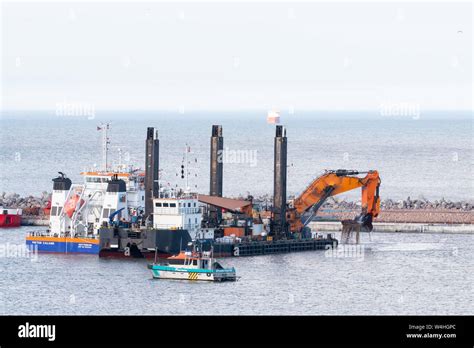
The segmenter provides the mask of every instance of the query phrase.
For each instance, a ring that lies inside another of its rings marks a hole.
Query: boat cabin
[[[181,251],[178,255],[172,256],[166,259],[165,264],[178,268],[185,268],[208,269],[210,270],[215,269],[222,269],[221,265],[211,257],[211,252],[203,252],[201,257],[197,253],[186,251]]]

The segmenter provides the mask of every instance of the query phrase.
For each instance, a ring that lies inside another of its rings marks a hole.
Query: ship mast
[[[103,166],[102,171],[107,172],[109,168],[108,161],[108,152],[109,148],[108,146],[110,143],[108,136],[108,132],[110,125],[109,123],[102,123],[101,125],[97,127],[97,131],[102,131],[102,156]]]
[[[190,193],[191,191],[189,175],[191,174],[191,163],[188,156],[191,152],[191,148],[186,142],[185,147],[181,168],[181,179],[185,179],[185,185],[184,192],[186,193]],[[197,158],[195,158],[195,162],[197,162]]]
[[[189,168],[188,153],[190,150],[190,148],[187,143],[186,145],[185,154],[185,164],[186,162],[185,175],[186,180],[185,183],[185,191],[187,194],[190,190],[189,183]]]

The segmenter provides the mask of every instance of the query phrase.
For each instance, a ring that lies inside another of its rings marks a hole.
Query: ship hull
[[[235,269],[209,270],[211,269],[185,269],[167,266],[155,265],[150,265],[149,267],[152,271],[153,278],[156,279],[187,280],[194,281],[233,281],[237,280]]]
[[[147,229],[135,230],[127,228],[107,227],[99,228],[100,246],[99,257],[120,258],[155,258],[155,249],[157,258],[165,258],[177,254],[186,247],[189,242],[191,242],[191,238],[187,230],[180,229],[176,230],[168,229]]]
[[[32,250],[45,253],[63,253],[86,254],[93,254],[98,255],[99,251],[99,240],[97,239],[76,238],[58,237],[34,236],[26,236],[26,245]]]
[[[138,252],[127,252],[126,250],[114,249],[101,249],[99,252],[99,258],[124,259],[138,258],[151,259],[165,259],[173,255],[166,253],[160,253],[159,251],[156,255],[154,251],[145,251],[141,250],[137,253]]]

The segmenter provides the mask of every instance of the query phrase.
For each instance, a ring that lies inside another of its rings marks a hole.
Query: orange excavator
[[[327,198],[345,192],[361,187],[362,189],[362,213],[351,222],[360,225],[360,231],[370,232],[373,228],[372,223],[373,218],[378,216],[380,208],[379,188],[381,181],[378,172],[374,170],[363,172],[352,170],[339,169],[339,170],[326,171],[323,175],[315,179],[293,202],[293,206],[288,209],[286,217],[291,232],[302,232],[315,215]],[[357,177],[361,174],[366,174],[366,177]]]

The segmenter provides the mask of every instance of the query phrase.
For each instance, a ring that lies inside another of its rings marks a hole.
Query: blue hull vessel
[[[32,250],[37,250],[38,252],[61,253],[72,253],[95,254],[99,254],[99,240],[91,238],[76,238],[58,237],[36,236],[26,236],[26,245]]]

